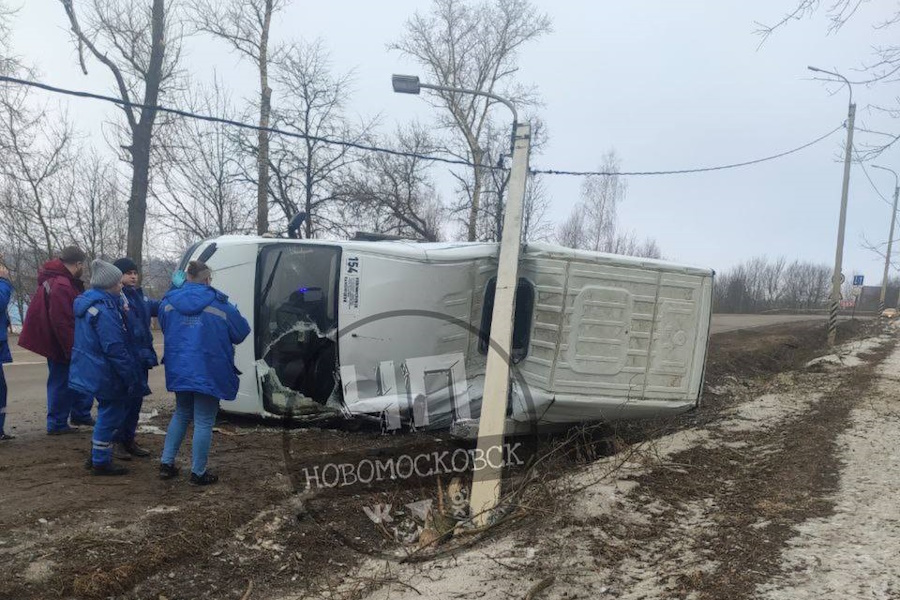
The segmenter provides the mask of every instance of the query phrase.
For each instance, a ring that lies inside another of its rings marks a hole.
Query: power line
[[[535,169],[530,172],[538,174],[580,176],[610,176],[614,175],[625,176],[646,176],[669,175],[687,174],[716,171],[743,167],[777,159],[803,150],[824,140],[843,128],[843,123],[827,133],[807,143],[792,149],[773,155],[757,159],[742,162],[716,166],[664,171],[636,171],[632,172],[586,171],[540,170]]]
[[[464,160],[410,152],[305,134],[272,127],[264,127],[230,119],[201,114],[160,105],[149,105],[125,101],[119,98],[88,92],[58,87],[41,82],[0,75],[0,81],[39,89],[53,93],[76,97],[104,101],[118,106],[150,110],[203,121],[228,125],[243,129],[261,131],[293,138],[315,141],[328,145],[335,145],[354,149],[461,166],[476,167],[474,163]],[[553,169],[531,169],[531,174],[539,174],[565,176],[656,176],[701,173],[744,167],[774,160],[798,152],[822,141],[844,127],[843,123],[827,133],[801,146],[773,155],[737,163],[716,166],[674,170],[640,171],[623,172],[585,171],[573,171]],[[482,169],[506,171],[505,167],[481,165]]]
[[[857,162],[862,169],[865,176],[868,181],[873,189],[882,201],[886,204],[893,209],[893,203],[884,196],[877,187],[870,175],[866,167],[864,162],[859,155],[858,151],[854,147],[853,151],[857,158]]]
[[[62,88],[39,82],[0,75],[0,82],[6,82],[40,89],[54,93],[82,98],[93,99],[115,104],[119,106],[150,110],[203,121],[228,125],[240,128],[266,132],[289,137],[320,142],[329,145],[334,145],[361,150],[436,162],[473,167],[473,163],[460,159],[455,159],[402,151],[359,143],[333,139],[294,132],[272,127],[263,127],[230,119],[195,113],[189,111],[157,105],[154,106],[125,101],[119,98],[82,91]],[[487,169],[499,169],[488,165],[481,167]]]

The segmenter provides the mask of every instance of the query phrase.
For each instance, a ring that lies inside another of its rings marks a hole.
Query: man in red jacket
[[[68,388],[69,365],[74,341],[74,321],[73,304],[76,297],[84,291],[84,285],[81,279],[86,258],[85,253],[77,247],[71,246],[63,249],[57,259],[46,262],[39,271],[37,289],[28,307],[19,339],[20,346],[47,358],[49,371],[47,386],[47,433],[53,436],[78,431],[69,425],[70,416],[72,425],[95,425],[91,416],[92,398]]]

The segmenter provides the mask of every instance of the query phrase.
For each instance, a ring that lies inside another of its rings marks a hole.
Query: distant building
[[[873,312],[878,310],[881,291],[881,286],[863,286],[861,294],[857,302],[856,310],[861,311],[871,311]],[[897,307],[900,296],[900,287],[893,287],[889,286],[886,291],[885,304],[886,307]]]

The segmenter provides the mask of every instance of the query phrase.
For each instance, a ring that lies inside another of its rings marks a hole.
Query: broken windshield
[[[283,414],[289,404],[294,408],[300,405],[314,408],[313,403],[323,406],[336,388],[337,352],[335,333],[337,325],[337,292],[340,251],[339,247],[315,246],[287,243],[269,245],[263,248],[259,257],[257,283],[257,318],[256,355],[267,367],[263,381],[264,406],[271,412]]]

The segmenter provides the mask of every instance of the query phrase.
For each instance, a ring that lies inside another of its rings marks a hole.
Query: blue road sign
[[[864,276],[862,275],[854,275],[853,280],[853,286],[862,286],[864,281]]]

